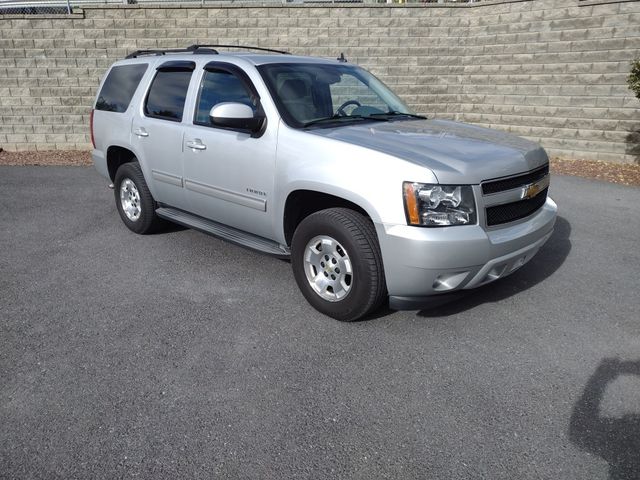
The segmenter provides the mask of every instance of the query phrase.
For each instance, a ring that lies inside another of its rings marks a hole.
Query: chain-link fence
[[[425,3],[452,3],[465,4],[479,2],[483,0],[0,0],[0,14],[71,14],[76,9],[81,8],[86,5],[125,4],[163,5],[174,4],[209,5],[236,3],[247,3],[293,4],[310,3],[315,4],[364,3],[410,3],[414,4]]]

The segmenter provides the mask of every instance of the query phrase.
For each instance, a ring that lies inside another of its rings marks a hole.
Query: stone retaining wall
[[[503,129],[541,142],[550,152],[571,157],[629,162],[640,161],[640,102],[625,85],[632,58],[640,57],[640,2],[603,0],[502,0],[463,5],[323,4],[255,6],[238,4],[201,8],[187,5],[153,7],[132,5],[94,7],[66,16],[0,16],[0,147],[10,150],[27,149],[88,149],[88,115],[100,77],[111,63],[137,48],[182,47],[194,43],[237,43],[285,49],[297,54],[337,57],[343,51],[349,61],[364,65],[389,85],[418,112]]]

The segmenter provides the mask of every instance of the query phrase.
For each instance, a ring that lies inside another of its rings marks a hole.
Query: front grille
[[[548,187],[533,198],[507,204],[493,206],[486,208],[486,220],[488,226],[492,226],[510,222],[529,216],[544,205],[546,201],[548,191]]]
[[[543,167],[525,174],[500,180],[494,180],[482,184],[482,191],[484,195],[492,194],[509,190],[523,186],[532,183],[534,183],[542,178],[549,173],[549,166],[548,164]]]

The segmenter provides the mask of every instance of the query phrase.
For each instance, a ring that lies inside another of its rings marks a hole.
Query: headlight
[[[431,227],[476,224],[475,203],[471,186],[454,186],[403,182],[403,188],[405,209],[408,225],[414,225]]]

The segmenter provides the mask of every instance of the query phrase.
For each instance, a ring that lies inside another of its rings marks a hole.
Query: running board
[[[160,217],[167,220],[202,232],[245,247],[275,256],[288,258],[290,254],[289,248],[268,239],[245,232],[192,214],[177,209],[166,207],[161,207],[156,210],[156,214]]]

